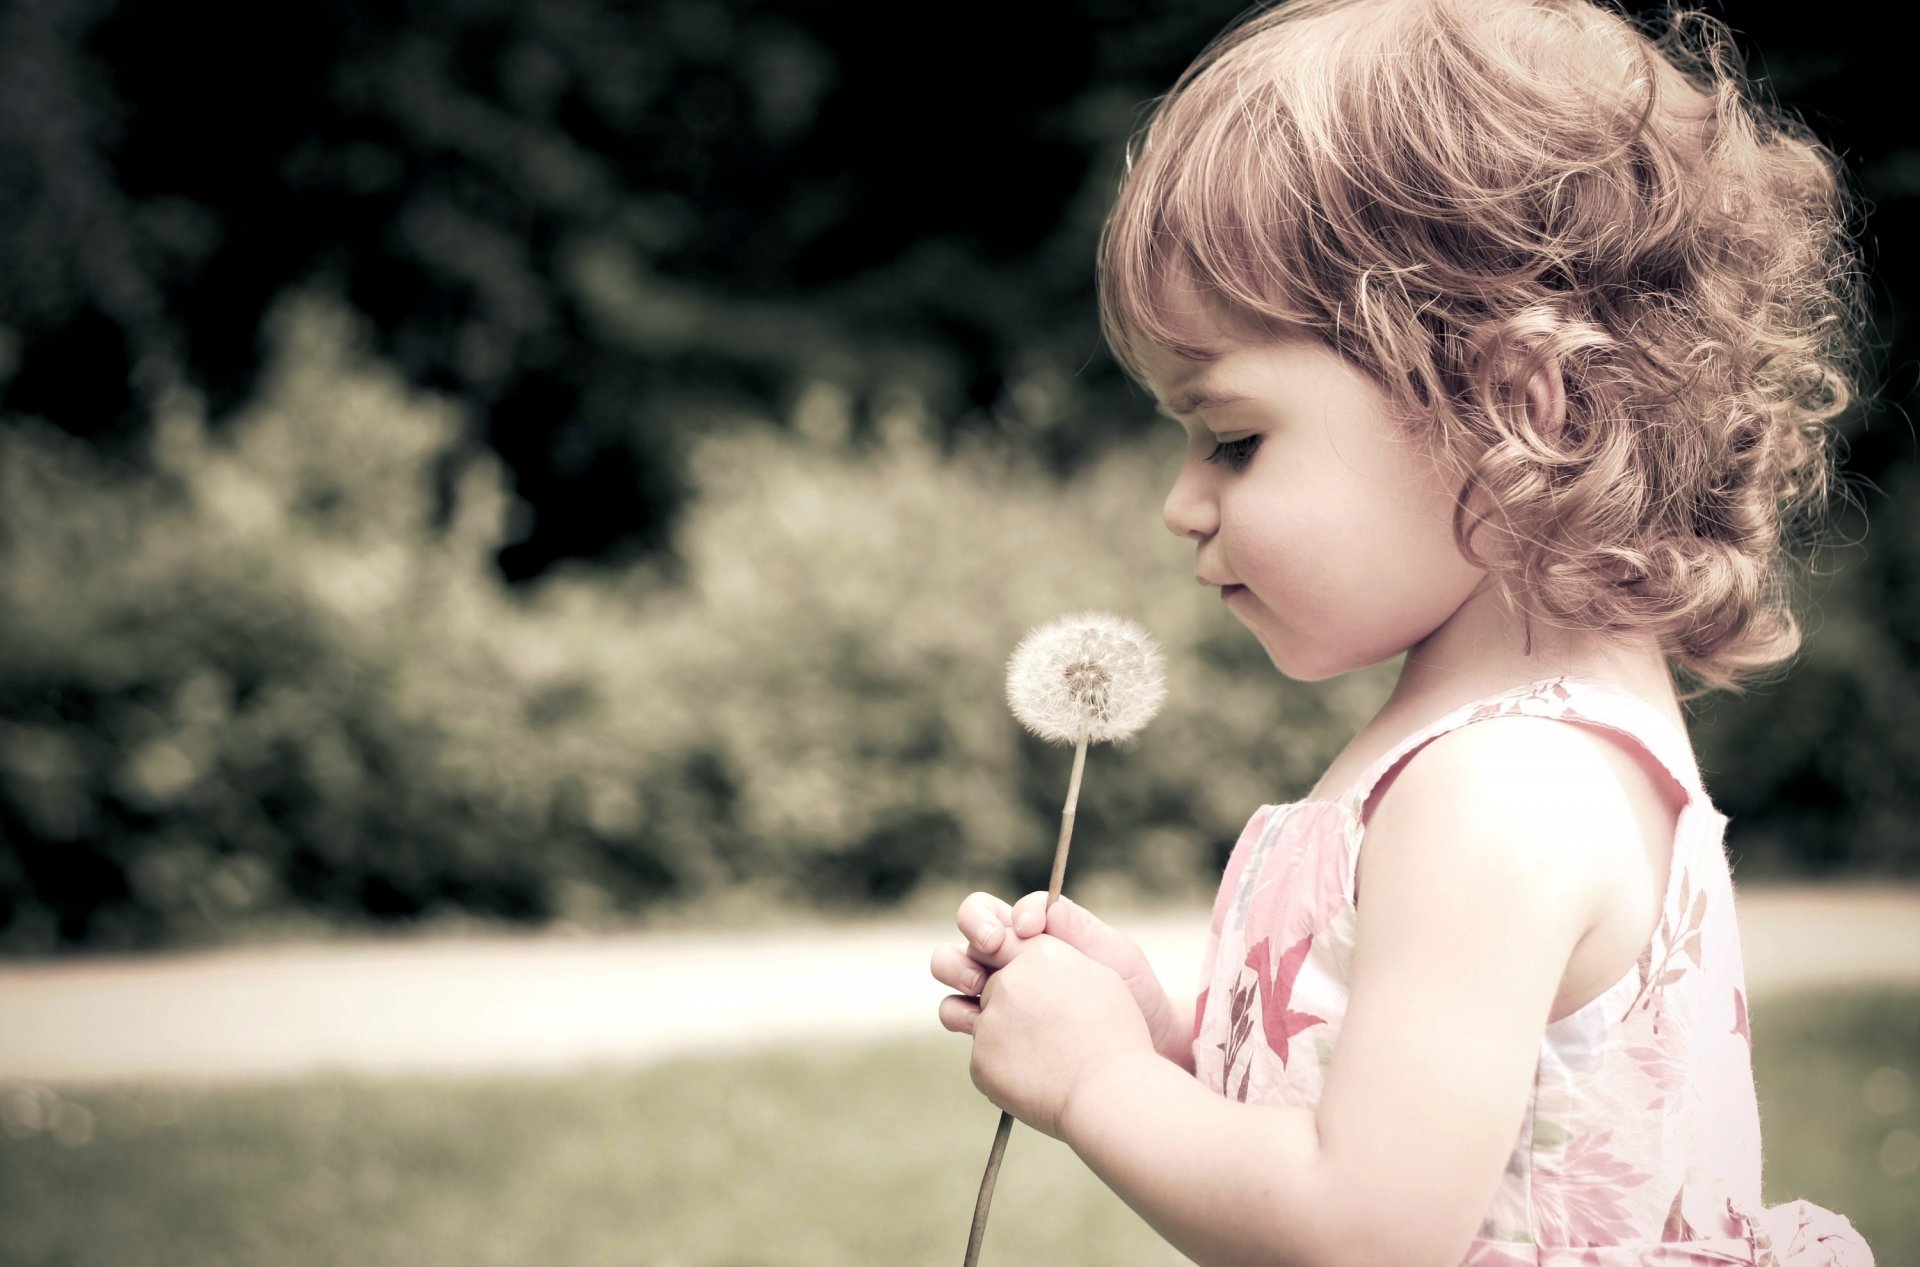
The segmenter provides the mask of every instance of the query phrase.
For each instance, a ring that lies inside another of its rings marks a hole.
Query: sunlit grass
[[[955,1262],[995,1115],[968,1085],[963,1041],[931,1039],[883,1046],[675,1063],[645,1071],[489,1082],[325,1081],[283,1087],[170,1092],[132,1090],[61,1095],[15,1086],[0,1094],[0,1261],[20,1267],[160,1265],[641,1264],[724,1267]],[[1753,1015],[1768,1148],[1768,1201],[1806,1195],[1849,1214],[1886,1265],[1920,1261],[1920,1229],[1910,1207],[1920,1126],[1920,998],[1908,993],[1761,1001]],[[1060,1146],[1024,1130],[1016,1134],[995,1208],[986,1257],[1063,1264],[1171,1264],[1181,1262]]]
[[[1761,1102],[1765,1199],[1772,1204],[1803,1197],[1845,1214],[1868,1241],[1881,1267],[1920,1264],[1920,1054],[1920,993],[1886,991],[1816,995],[1776,1000],[1763,997],[1754,1003],[1755,1076]]]

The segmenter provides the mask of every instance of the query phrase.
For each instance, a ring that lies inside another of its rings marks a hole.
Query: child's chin
[[[1368,667],[1377,661],[1357,663],[1349,657],[1315,659],[1302,655],[1300,648],[1278,646],[1263,637],[1262,643],[1274,668],[1283,676],[1293,681],[1303,683],[1316,683],[1329,680]]]
[[[1295,682],[1306,683],[1318,682],[1337,675],[1341,670],[1301,660],[1296,654],[1266,643],[1265,647],[1271,664],[1284,677]]]

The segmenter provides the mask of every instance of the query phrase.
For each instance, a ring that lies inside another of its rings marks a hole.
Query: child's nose
[[[1183,468],[1163,504],[1163,520],[1169,531],[1180,538],[1205,539],[1212,536],[1218,529],[1218,510],[1203,474],[1194,470],[1194,463],[1189,461]]]

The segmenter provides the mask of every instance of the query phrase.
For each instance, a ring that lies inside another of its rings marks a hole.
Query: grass
[[[316,1081],[287,1086],[176,1091],[130,1088],[67,1095],[18,1085],[0,1091],[0,1262],[19,1267],[418,1265],[643,1264],[659,1267],[950,1263],[957,1260],[995,1114],[968,1085],[964,1041],[932,1039],[874,1047],[684,1062],[643,1070],[492,1082]],[[1767,1148],[1767,1200],[1806,1196],[1850,1215],[1885,1265],[1920,1262],[1920,1223],[1910,1203],[1920,1156],[1920,997],[1908,992],[1760,1000],[1753,1018]],[[1017,1130],[989,1232],[986,1260],[1127,1266],[1182,1263],[1059,1145]]]
[[[1920,1073],[1920,993],[1888,990],[1757,999],[1753,1005],[1754,1071],[1761,1106],[1765,1199],[1770,1205],[1802,1197],[1846,1215],[1866,1239],[1881,1267],[1920,1264]]]

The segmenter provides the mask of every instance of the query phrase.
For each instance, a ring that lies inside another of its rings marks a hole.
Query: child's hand
[[[944,999],[939,1012],[944,1027],[955,1032],[970,1033],[979,1010],[976,1000],[992,972],[1005,964],[1042,932],[1068,943],[1092,960],[1112,970],[1127,987],[1147,1025],[1156,1050],[1174,1063],[1191,1068],[1191,1026],[1178,1015],[1145,955],[1136,943],[1064,897],[1048,910],[1045,891],[1029,893],[1012,906],[986,893],[974,893],[960,905],[956,921],[967,943],[942,947],[933,957],[933,977],[965,997]]]
[[[987,979],[973,1023],[972,1080],[993,1103],[1035,1129],[1058,1138],[1067,1103],[1084,1080],[1114,1059],[1153,1052],[1152,1037],[1131,993],[1115,972],[1057,938],[1045,934],[1029,940],[1018,957]]]
[[[956,923],[966,942],[941,946],[932,956],[931,971],[936,980],[959,993],[942,1000],[938,1017],[946,1030],[970,1034],[980,1010],[978,998],[991,974],[1015,958],[1026,941],[1014,929],[1014,908],[994,895],[978,892],[969,895],[957,910]]]

